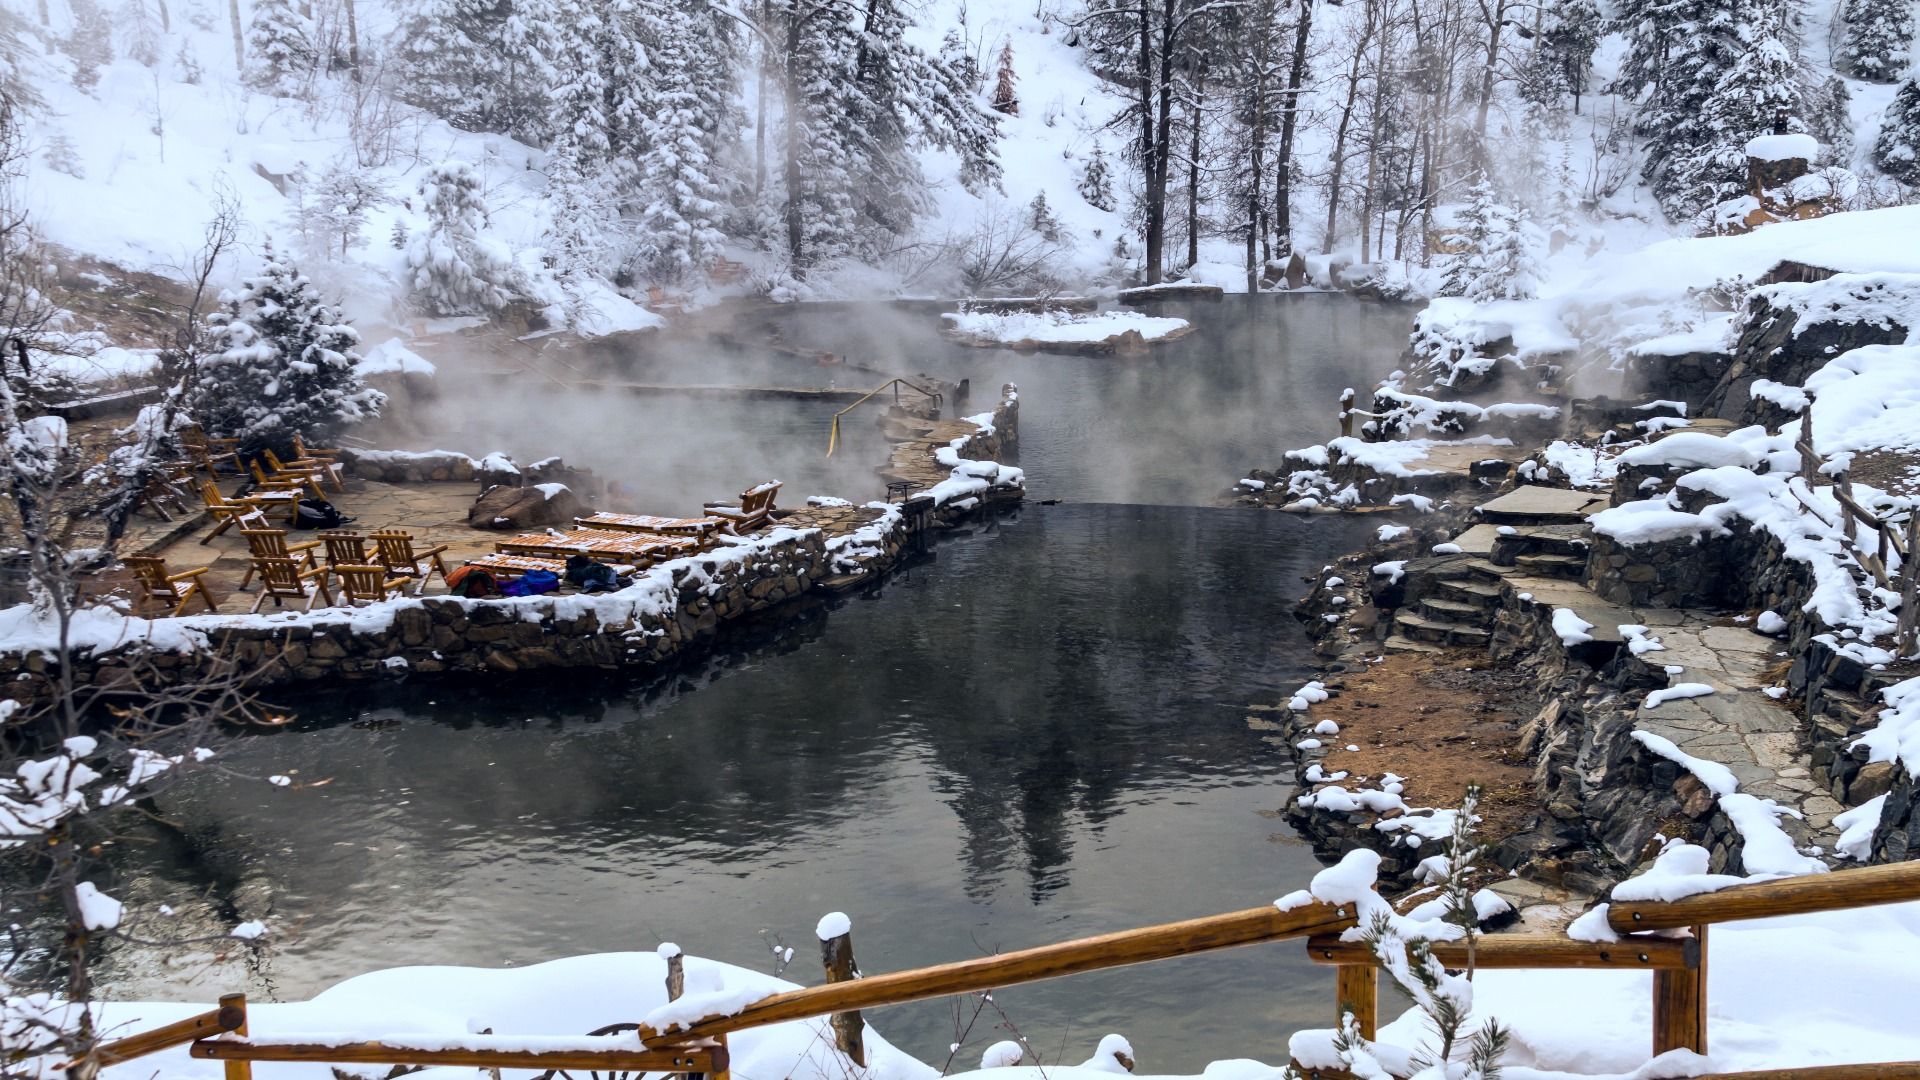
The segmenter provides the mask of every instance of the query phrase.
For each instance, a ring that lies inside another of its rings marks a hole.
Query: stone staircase
[[[1524,486],[1478,507],[1482,521],[1451,542],[1460,551],[1409,562],[1407,572],[1415,577],[1418,599],[1399,610],[1385,645],[1389,650],[1431,653],[1448,646],[1485,648],[1490,641],[1494,616],[1505,590],[1524,592],[1584,578],[1590,533],[1585,518],[1608,505],[1605,496],[1566,489]]]

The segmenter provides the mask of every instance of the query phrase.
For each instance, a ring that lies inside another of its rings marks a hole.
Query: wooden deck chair
[[[233,527],[240,518],[261,512],[262,501],[253,497],[229,499],[222,495],[216,485],[210,481],[202,481],[200,487],[204,508],[219,524],[199,542],[204,545]]]
[[[168,608],[171,616],[180,616],[197,596],[210,612],[218,612],[217,602],[200,579],[211,567],[205,567],[169,575],[164,558],[153,556],[124,556],[123,561],[135,574],[141,608],[149,608],[156,604]]]
[[[367,537],[362,533],[343,531],[328,531],[319,534],[319,539],[324,543],[328,564],[335,567],[346,565],[367,565],[373,561],[367,550]]]
[[[182,478],[179,470],[171,465],[151,472],[139,497],[139,505],[148,508],[164,521],[173,522],[175,513],[183,516],[189,512],[183,491],[190,490],[190,482],[183,488],[182,484],[191,478]]]
[[[258,561],[262,559],[284,558],[296,561],[302,569],[312,569],[317,565],[314,551],[322,547],[322,541],[316,540],[288,544],[286,529],[252,528],[243,525],[240,531],[247,539],[253,561],[238,587],[243,590],[247,588],[258,569]]]
[[[260,557],[253,560],[252,573],[258,573],[262,587],[250,611],[256,614],[267,599],[272,598],[278,608],[288,600],[304,600],[304,610],[311,610],[315,599],[322,599],[328,607],[334,603],[328,584],[332,568],[315,565],[304,570],[294,558]]]
[[[737,506],[710,503],[704,505],[708,515],[726,519],[735,535],[756,529],[767,523],[774,508],[774,499],[782,485],[780,481],[770,481],[753,487],[742,493]]]
[[[231,475],[245,475],[245,470],[238,457],[238,439],[210,439],[197,424],[179,429],[178,437],[188,459],[215,479],[219,479],[223,468]]]
[[[344,467],[337,462],[327,459],[301,458],[285,463],[270,449],[264,449],[263,453],[268,469],[275,475],[289,476],[304,472],[314,476],[316,480],[324,479],[339,492],[345,492]]]
[[[293,446],[296,457],[300,459],[317,459],[338,460],[343,452],[340,448],[316,447],[307,445],[300,434],[295,433],[292,438]]]
[[[396,530],[376,531],[371,534],[376,546],[377,559],[392,575],[417,580],[414,596],[423,594],[433,572],[437,571],[445,583],[446,571],[441,555],[447,550],[448,545],[438,545],[422,551],[416,551],[411,533]]]
[[[297,494],[310,493],[315,499],[324,499],[324,494],[314,473],[305,471],[269,476],[258,459],[251,459],[246,463],[258,487],[271,491],[291,491]]]
[[[341,564],[330,568],[339,588],[343,604],[348,606],[385,601],[404,591],[409,579],[389,577],[386,567],[375,565],[351,565]]]

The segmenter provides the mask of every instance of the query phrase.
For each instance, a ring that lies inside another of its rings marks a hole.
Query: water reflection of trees
[[[550,861],[603,864],[640,877],[667,872],[674,860],[751,863],[825,834],[844,818],[882,813],[880,780],[920,769],[958,820],[969,895],[986,899],[1018,876],[1034,904],[1068,883],[1076,844],[1096,836],[1124,806],[1190,784],[1279,763],[1246,727],[1239,704],[1289,688],[1303,659],[1286,605],[1339,540],[1326,525],[1254,512],[1122,507],[1066,507],[1028,510],[1017,524],[940,549],[938,566],[910,572],[834,613],[766,631],[751,648],[731,648],[665,677],[640,682],[574,674],[522,686],[458,687],[445,682],[381,690],[377,706],[360,695],[307,709],[300,730],[243,743],[231,755],[237,768],[336,779],[324,798],[290,799],[263,785],[208,778],[166,808],[190,834],[204,829],[210,859],[256,864],[293,845],[309,849],[300,866],[271,869],[315,888],[376,873],[395,849],[414,853],[413,886],[449,885],[433,867],[520,850]]]

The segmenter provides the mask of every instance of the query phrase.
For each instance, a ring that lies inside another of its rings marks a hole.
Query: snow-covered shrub
[[[309,22],[298,13],[287,0],[256,0],[247,37],[247,83],[257,89],[278,96],[292,97],[303,93],[317,62],[317,55]]]
[[[364,385],[356,369],[358,336],[333,306],[325,303],[294,265],[268,245],[262,270],[245,281],[243,288],[225,297],[226,308],[209,319],[218,351],[203,359],[191,410],[211,435],[240,439],[248,447],[284,447],[296,432],[315,440],[329,440],[348,424],[378,415],[386,401],[383,394]]]
[[[86,173],[83,165],[79,159],[77,150],[64,131],[56,130],[48,136],[42,154],[47,167],[62,174],[79,179],[84,179]]]
[[[406,258],[414,301],[427,311],[443,315],[483,313],[501,308],[516,294],[516,274],[510,253],[500,244],[481,234],[487,220],[477,172],[466,162],[450,161],[427,169],[417,188],[424,201],[428,225],[409,239]]]
[[[1907,68],[1915,27],[1911,0],[1861,0],[1845,7],[1845,31],[1842,54],[1850,74],[1865,81],[1887,83],[1895,82]]]
[[[110,22],[94,0],[73,0],[71,7],[73,19],[71,32],[65,43],[65,50],[73,60],[73,84],[81,90],[90,92],[99,82],[101,68],[114,60]]]

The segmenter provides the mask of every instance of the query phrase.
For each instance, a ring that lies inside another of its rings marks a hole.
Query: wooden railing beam
[[[726,1053],[721,1047],[660,1050],[607,1049],[525,1050],[461,1047],[430,1049],[371,1041],[342,1044],[316,1043],[253,1043],[245,1040],[221,1038],[196,1042],[191,1047],[192,1057],[242,1063],[256,1061],[512,1068],[525,1069],[571,1069],[601,1071],[722,1072],[727,1068]]]
[[[1343,930],[1356,924],[1355,906],[1315,902],[1285,912],[1271,906],[1136,929],[913,970],[889,973],[775,994],[729,1016],[711,1017],[668,1032],[640,1031],[648,1046],[662,1046],[786,1021],[1008,987],[1031,982],[1217,950]]]
[[[1716,892],[1698,894],[1673,901],[1612,901],[1608,913],[1608,924],[1618,933],[1674,929],[1713,923],[1840,910],[1920,900],[1920,860],[1738,885]]]
[[[1477,937],[1471,956],[1472,967],[1487,969],[1554,969],[1599,968],[1655,970],[1685,970],[1699,966],[1699,944],[1695,940],[1630,937],[1616,943],[1583,942],[1556,935],[1536,934],[1494,934]],[[1377,958],[1365,943],[1341,941],[1337,935],[1316,935],[1306,943],[1309,957],[1314,963],[1336,965],[1377,963]],[[1468,950],[1462,942],[1433,942],[1430,952],[1446,968],[1458,970],[1469,966]]]

